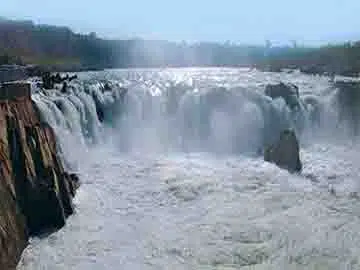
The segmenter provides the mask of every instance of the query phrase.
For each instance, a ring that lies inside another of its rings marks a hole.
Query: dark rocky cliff
[[[66,217],[73,213],[73,206],[71,201],[78,184],[77,177],[69,174],[65,171],[57,154],[57,147],[54,133],[50,126],[41,122],[37,109],[30,97],[30,85],[22,83],[13,83],[2,85],[0,99],[0,269],[5,270],[15,268],[23,250],[26,246],[29,236],[60,228],[65,224]]]

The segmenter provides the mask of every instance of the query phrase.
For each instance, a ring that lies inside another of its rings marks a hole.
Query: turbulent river
[[[56,91],[43,92],[34,87],[33,99],[39,107],[42,118],[54,128],[59,142],[59,150],[68,169],[80,173],[82,184],[75,199],[76,213],[68,219],[67,225],[61,230],[43,238],[33,238],[23,255],[17,270],[100,269],[245,269],[360,269],[360,200],[358,196],[360,167],[358,161],[360,146],[351,129],[351,121],[341,120],[336,98],[338,91],[326,77],[307,76],[297,73],[263,73],[255,70],[235,69],[193,69],[136,70],[116,70],[80,74],[80,79],[70,85],[66,95]],[[284,128],[294,128],[300,140],[303,171],[299,174],[290,174],[272,164],[264,162],[261,153],[264,145],[271,143]],[[290,108],[282,98],[271,99],[265,95],[265,85],[282,81],[298,85],[300,95],[296,109]]]

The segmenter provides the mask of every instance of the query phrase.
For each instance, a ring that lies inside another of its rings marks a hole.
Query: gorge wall
[[[30,85],[25,83],[12,83],[2,85],[0,99],[0,270],[14,269],[30,236],[36,235],[60,228],[65,224],[65,219],[74,211],[71,199],[74,195],[78,182],[77,176],[65,172],[61,161],[57,154],[57,146],[54,133],[50,126],[40,121],[39,113],[30,96]]]

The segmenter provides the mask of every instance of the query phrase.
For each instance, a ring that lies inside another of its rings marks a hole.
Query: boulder
[[[63,84],[61,91],[62,93],[66,93],[67,91],[67,82],[71,82],[71,81],[76,79],[79,77],[76,75],[70,77],[67,73],[63,78],[60,74],[61,73],[55,73],[57,74],[53,75],[48,71],[44,71],[41,76],[42,80],[42,87],[47,90],[56,88],[55,87],[55,84]]]
[[[68,86],[67,82],[63,82],[62,88],[61,89],[61,93],[67,93],[68,87]]]
[[[279,140],[273,145],[267,148],[264,153],[264,160],[275,164],[281,168],[287,169],[290,172],[300,172],[302,169],[302,165],[299,154],[299,145],[298,140],[294,131],[292,130],[284,130],[280,135]]]
[[[112,88],[108,82],[106,82],[103,87],[103,91],[112,91]]]
[[[43,88],[46,89],[54,89],[54,83],[53,78],[50,73],[51,72],[45,72],[42,74],[42,78]]]
[[[358,135],[360,126],[360,83],[357,81],[336,81],[334,85],[337,90],[336,96],[339,113],[339,121],[347,123],[350,130],[354,135]]]
[[[282,82],[281,82],[277,84],[270,84],[266,86],[265,90],[265,94],[273,99],[279,98],[283,98],[289,108],[293,110],[300,107],[299,100],[299,90],[297,86],[293,84],[286,84]]]
[[[58,84],[62,83],[64,79],[63,79],[59,73],[54,74],[56,75],[52,75],[52,79],[54,83]]]
[[[74,80],[78,79],[78,76],[75,74],[76,75],[70,76],[68,79],[70,83],[73,79]]]

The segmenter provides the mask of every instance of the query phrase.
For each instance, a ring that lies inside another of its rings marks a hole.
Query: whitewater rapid
[[[71,216],[63,229],[44,238],[33,238],[23,255],[17,270],[58,269],[283,269],[360,269],[360,208],[358,176],[360,172],[358,161],[359,146],[356,138],[350,137],[351,132],[338,122],[338,113],[334,101],[336,92],[328,78],[302,75],[297,73],[264,73],[250,70],[228,69],[166,69],[162,70],[120,70],[80,74],[80,80],[71,85],[67,95],[54,91],[47,93],[34,89],[33,99],[38,106],[44,121],[53,126],[58,138],[60,150],[68,169],[79,172],[82,184],[75,199],[76,214]],[[303,173],[294,175],[262,160],[261,145],[273,140],[282,128],[294,128],[300,138]],[[291,111],[282,99],[272,100],[264,95],[265,85],[280,81],[295,83],[299,87],[301,107],[298,111]],[[111,85],[112,91],[104,91],[105,81]]]

